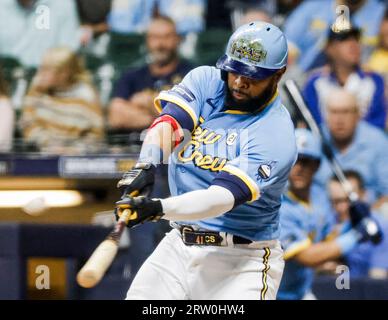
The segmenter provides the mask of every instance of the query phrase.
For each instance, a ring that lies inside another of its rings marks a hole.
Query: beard
[[[156,51],[153,53],[149,53],[148,57],[149,59],[149,63],[154,64],[156,64],[162,67],[167,65],[177,59],[177,54],[175,51],[163,49],[161,50]]]
[[[224,109],[232,110],[236,110],[246,112],[253,113],[257,111],[268,102],[272,98],[276,91],[276,86],[271,82],[268,86],[263,92],[260,96],[248,99],[244,101],[239,101],[234,98],[231,91],[225,82],[225,88],[226,94],[224,102]]]

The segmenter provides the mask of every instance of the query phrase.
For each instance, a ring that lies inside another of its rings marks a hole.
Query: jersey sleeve
[[[289,206],[282,204],[280,212],[280,222],[281,230],[280,239],[284,252],[284,260],[290,259],[302,251],[308,248],[312,243],[310,239],[306,230],[305,231],[302,224],[299,220],[298,215],[294,208],[290,208]]]
[[[193,70],[186,75],[182,82],[174,86],[171,90],[165,91],[161,91],[155,100],[155,108],[163,115],[169,115],[176,119],[183,129],[186,129],[192,132],[197,126],[201,112],[201,109],[204,104],[205,97],[209,91],[209,83],[211,83],[214,75],[214,71],[208,67],[200,67]]]
[[[235,206],[248,202],[258,200],[263,193],[270,193],[268,199],[274,203],[268,203],[268,205],[276,205],[277,199],[279,199],[284,190],[289,172],[295,161],[296,155],[296,148],[293,144],[292,138],[288,139],[288,143],[282,148],[274,146],[280,146],[283,144],[277,144],[277,138],[275,134],[273,143],[261,143],[262,137],[251,139],[242,149],[240,155],[236,158],[228,162],[226,166],[222,168],[220,172],[211,184],[227,187],[235,196]]]

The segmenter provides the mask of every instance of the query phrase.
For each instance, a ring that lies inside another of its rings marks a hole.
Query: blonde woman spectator
[[[11,150],[12,144],[14,128],[14,114],[13,109],[7,95],[8,93],[7,86],[2,76],[1,68],[0,71],[0,152],[7,152]]]
[[[103,115],[98,100],[98,96],[91,84],[87,73],[80,60],[74,52],[67,48],[52,48],[44,56],[42,64],[39,69],[25,100],[20,124],[24,138],[28,142],[34,143],[43,151],[63,153],[72,150],[80,151],[79,146],[89,149],[98,144],[95,143],[103,138]]]

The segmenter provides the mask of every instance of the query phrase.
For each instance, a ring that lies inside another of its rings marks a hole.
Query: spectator
[[[108,30],[107,17],[111,9],[112,0],[76,0],[77,2],[78,11],[81,23],[81,43],[85,45],[89,44],[92,40]]]
[[[262,21],[266,22],[273,23],[272,20],[271,15],[266,12],[266,11],[259,8],[252,8],[247,10],[242,18],[242,20],[239,26],[246,24],[250,22],[257,21]]]
[[[146,41],[149,54],[149,59],[150,63],[138,69],[126,71],[119,80],[114,91],[113,99],[109,108],[109,123],[111,128],[116,129],[124,129],[128,131],[140,131],[149,127],[157,115],[157,112],[154,107],[153,101],[159,91],[170,87],[174,84],[178,83],[191,68],[188,64],[180,60],[178,56],[179,37],[176,31],[174,22],[170,18],[164,17],[158,17],[153,20],[148,29]]]
[[[204,30],[204,16],[205,0],[117,0],[113,0],[112,9],[109,15],[108,22],[109,26],[112,31],[123,33],[142,33],[146,31],[150,22],[155,15],[160,15],[167,16],[173,19],[176,24],[179,35],[185,35],[192,32],[196,33]]]
[[[350,30],[337,33],[332,31],[330,32],[326,51],[330,63],[322,69],[312,74],[305,87],[304,94],[308,105],[314,117],[318,123],[322,123],[322,116],[324,113],[324,107],[333,90],[342,87],[355,95],[359,105],[361,117],[366,121],[375,126],[384,129],[386,118],[386,106],[384,94],[384,79],[376,73],[363,71],[360,66],[361,47],[359,41],[360,31],[357,29]]]
[[[103,137],[103,118],[97,95],[90,83],[88,75],[77,55],[68,48],[52,48],[44,56],[43,61],[33,81],[25,100],[20,123],[24,138],[28,142],[34,143],[43,151],[54,152],[68,152],[74,150],[79,153],[80,148],[93,149]]]
[[[337,177],[333,176],[328,183],[328,190],[335,216],[336,221],[335,232],[338,233],[351,227],[349,210],[350,208],[350,202],[342,186]],[[356,247],[341,258],[336,264],[344,264],[349,267],[351,277],[364,277],[368,276],[372,254],[374,247],[372,244],[367,242],[368,243],[363,243]],[[344,174],[351,184],[354,192],[358,194],[360,200],[366,200],[366,195],[362,178],[358,172],[351,170],[343,172]]]
[[[354,170],[359,172],[365,184],[367,194],[366,198],[369,204],[373,204],[377,210],[388,198],[388,140],[384,132],[372,126],[364,121],[360,121],[360,113],[356,99],[353,95],[342,89],[337,89],[332,91],[327,101],[326,112],[326,117],[327,127],[324,131],[333,148],[334,153],[341,166],[347,170]],[[328,162],[325,158],[321,164],[320,168],[315,177],[316,182],[324,188],[331,176],[331,170]]]
[[[13,137],[14,129],[14,112],[8,97],[8,89],[4,79],[2,75],[1,68],[0,70],[0,115],[1,113],[0,122],[0,152],[7,152],[11,150],[12,146]]]
[[[387,9],[384,16],[384,20],[383,20],[380,28],[379,45],[377,49],[373,52],[366,66],[368,68],[372,71],[376,72],[380,74],[384,77],[385,81],[385,90],[386,102],[388,98],[388,9]],[[388,128],[388,122],[385,127]]]
[[[367,64],[367,65],[371,70],[381,74],[388,77],[388,8],[385,12],[384,18],[382,22],[380,27],[379,44],[378,48],[373,52]]]
[[[31,67],[37,67],[47,49],[57,46],[67,46],[76,50],[79,46],[79,25],[76,7],[73,0],[62,1],[52,0],[2,0],[0,6],[0,55],[10,56],[19,60],[24,65]]]
[[[303,129],[297,129],[296,133],[298,152],[298,159],[289,176],[289,189],[282,202],[280,213],[281,234],[280,238],[284,251],[285,267],[277,298],[282,300],[313,299],[311,289],[314,273],[314,269],[329,261],[335,260],[351,251],[362,241],[370,240],[370,235],[361,222],[354,229],[350,228],[337,235],[331,235],[333,223],[328,204],[323,193],[313,186],[313,177],[319,167],[322,158],[320,144],[310,131]],[[361,234],[366,237],[361,239]]]
[[[243,1],[239,0],[232,0],[228,1],[227,5],[231,10],[231,18],[233,29],[235,30],[239,27],[249,22],[256,21],[261,21],[273,23],[271,18],[274,16],[276,9],[276,4],[274,0],[264,0],[259,2],[256,0]]]
[[[323,51],[325,45],[328,32],[331,26],[335,22],[336,16],[335,9],[336,5],[345,5],[349,7],[352,24],[362,30],[362,45],[364,46],[363,55],[363,61],[365,61],[373,48],[377,43],[377,37],[380,25],[384,12],[384,4],[376,0],[311,0],[302,2],[288,18],[284,26],[286,35],[291,44],[292,51],[296,51],[299,56],[298,63],[304,71],[323,65],[325,61]]]

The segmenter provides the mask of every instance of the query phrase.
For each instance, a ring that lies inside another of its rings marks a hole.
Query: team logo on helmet
[[[251,61],[255,63],[258,63],[266,59],[267,53],[263,46],[259,41],[255,40],[241,39],[242,38],[235,40],[232,44],[230,52],[231,55],[238,59],[246,59]]]

